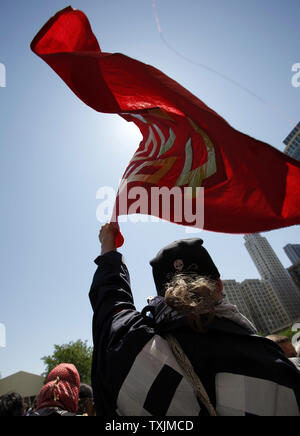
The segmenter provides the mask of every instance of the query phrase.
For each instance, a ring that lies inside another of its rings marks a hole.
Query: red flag
[[[196,199],[196,187],[204,187],[204,229],[228,233],[252,233],[300,224],[300,163],[267,144],[252,138],[232,128],[224,119],[176,82],[155,68],[119,53],[113,54],[102,52],[85,15],[80,11],[68,7],[51,18],[39,32],[31,43],[32,50],[46,62],[66,83],[78,97],[88,105],[99,112],[116,113],[138,125],[144,138],[124,173],[128,191],[133,187],[144,188],[150,195],[136,205],[136,199],[130,198],[126,191],[127,209],[120,210],[119,201],[116,207],[117,214],[143,212],[185,225],[190,225],[191,221],[182,216],[181,222],[177,221],[175,200],[171,200],[171,210],[165,211],[161,202],[154,210],[150,193],[151,188],[180,188],[182,202],[189,201],[195,207]],[[193,190],[192,195],[187,195],[184,189],[189,187]]]

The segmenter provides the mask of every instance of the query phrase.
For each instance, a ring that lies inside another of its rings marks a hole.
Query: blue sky
[[[7,346],[0,349],[0,371],[3,377],[20,370],[36,373],[44,371],[41,357],[51,353],[54,345],[80,339],[91,341],[91,327],[92,313],[87,295],[95,268],[93,261],[100,249],[97,237],[100,224],[96,218],[97,201],[96,192],[101,186],[111,186],[115,189],[130,159],[138,146],[140,136],[135,127],[114,115],[99,114],[83,104],[66,86],[50,68],[31,52],[29,45],[39,28],[55,13],[69,4],[60,0],[40,0],[14,1],[2,0],[0,8],[0,62],[6,67],[6,88],[0,88],[0,185],[1,205],[0,322],[6,326]],[[216,111],[237,129],[283,150],[283,140],[299,121],[300,88],[291,87],[292,65],[300,61],[298,42],[300,11],[299,0],[245,0],[241,2],[237,0],[156,0],[157,10],[164,37],[170,45],[194,62],[190,63],[170,50],[160,38],[156,25],[151,0],[74,0],[72,6],[86,12],[103,51],[120,52],[155,66],[179,82]],[[167,223],[140,224],[124,223],[121,228],[126,240],[121,250],[127,260],[137,307],[141,309],[147,296],[153,295],[154,289],[149,261],[161,247],[176,239],[188,237],[183,227]],[[199,233],[225,279],[242,280],[259,276],[243,244],[243,236],[219,234],[204,231]],[[291,265],[283,250],[286,243],[300,243],[299,226],[265,233],[285,267]],[[231,83],[195,64],[202,63],[229,77],[271,104],[265,104]],[[279,114],[271,105],[281,109]]]

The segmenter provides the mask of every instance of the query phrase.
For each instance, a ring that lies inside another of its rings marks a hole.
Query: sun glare
[[[137,149],[142,139],[142,136],[137,126],[132,122],[128,122],[122,118],[118,116],[119,117],[114,117],[114,130],[113,128],[114,134],[114,140],[116,140],[120,146],[125,148],[126,150],[130,149],[134,153]]]

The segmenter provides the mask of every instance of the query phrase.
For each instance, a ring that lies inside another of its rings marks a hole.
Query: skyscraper
[[[241,284],[235,280],[222,280],[223,286],[223,295],[225,295],[225,299],[230,303],[238,307],[239,312],[241,313],[247,318],[255,324],[253,319],[252,318],[249,308],[245,300],[241,286]],[[259,327],[256,328],[259,329]]]
[[[300,295],[299,291],[291,277],[279,260],[266,238],[259,234],[244,235],[245,245],[264,282],[268,285],[272,287],[284,309],[292,322],[300,320]]]
[[[300,288],[300,244],[289,244],[284,247],[286,253],[293,265],[287,269],[289,273],[299,290]],[[287,145],[284,151],[286,154],[300,161],[300,121],[297,126],[293,130],[283,142]]]
[[[283,141],[286,146],[284,153],[298,160],[300,160],[300,121],[297,125],[287,137],[284,141]]]
[[[284,248],[288,256],[294,264],[296,261],[298,266],[287,272],[281,263],[267,240],[259,234],[253,234],[249,235],[245,235],[245,245],[263,280],[246,280],[241,284],[234,285],[231,280],[224,288],[228,293],[228,300],[242,309],[246,305],[251,318],[258,328],[263,332],[273,329],[288,322],[292,322],[300,320],[300,295],[298,287],[300,246],[289,244]],[[286,146],[284,152],[288,155],[300,161],[300,121],[283,142]]]
[[[287,244],[284,248],[284,250],[286,254],[290,260],[292,264],[295,264],[300,261],[300,244]]]
[[[287,269],[297,287],[299,287],[298,288],[300,292],[300,261],[296,263],[295,263]]]
[[[249,279],[242,282],[241,286],[245,302],[249,308],[253,320],[259,332],[266,334],[274,332],[289,326],[290,322],[289,317],[284,309],[272,287],[267,282],[256,279]]]
[[[249,279],[239,283],[234,280],[223,280],[223,292],[227,301],[237,306],[238,310],[252,322],[260,333],[266,335],[285,328],[290,325],[290,320],[273,289],[263,281],[256,279]]]

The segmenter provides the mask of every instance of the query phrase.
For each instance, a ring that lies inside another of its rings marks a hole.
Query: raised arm
[[[94,312],[94,319],[97,318],[97,327],[101,329],[101,325],[108,316],[117,312],[122,308],[134,309],[133,299],[130,286],[130,276],[121,254],[116,251],[116,247],[115,238],[118,231],[113,224],[106,224],[100,229],[99,238],[101,245],[101,255],[95,261],[98,267],[94,276],[89,296]]]
[[[116,251],[116,236],[118,232],[118,231],[115,225],[111,223],[106,223],[101,229],[99,233],[99,238],[101,245],[101,255],[103,255],[111,251]]]

